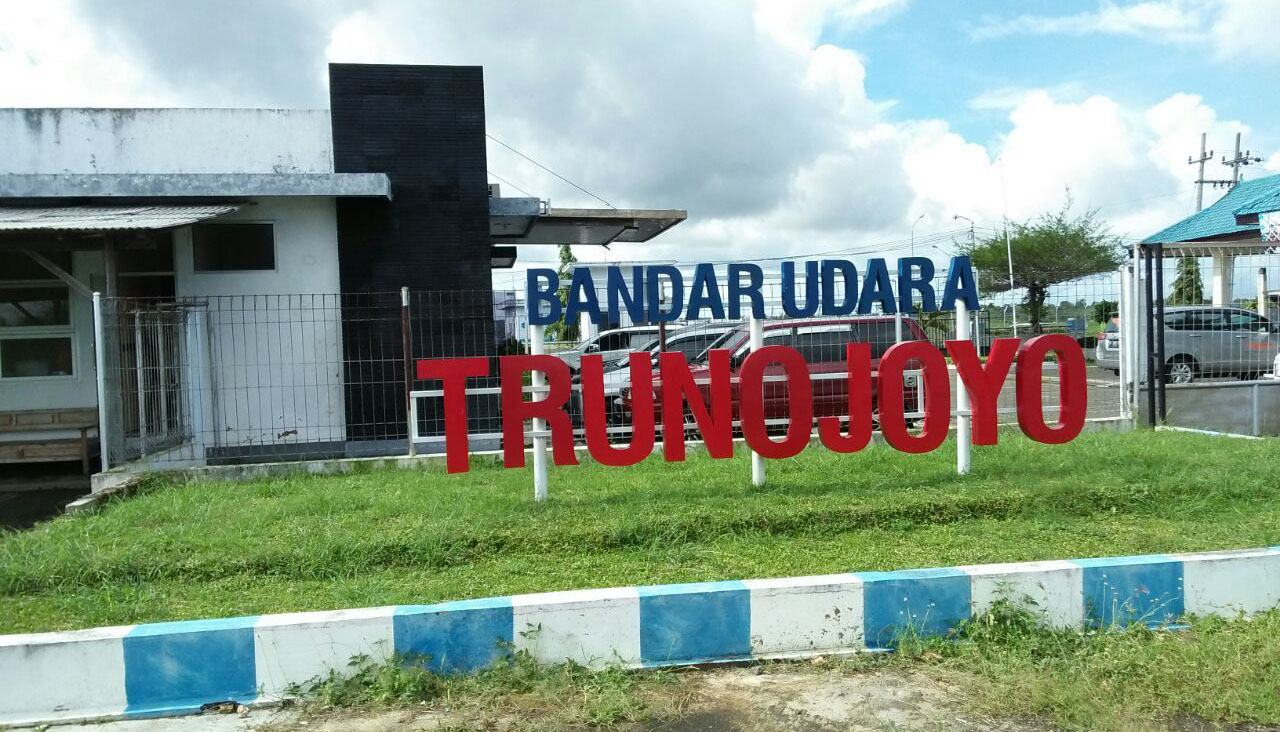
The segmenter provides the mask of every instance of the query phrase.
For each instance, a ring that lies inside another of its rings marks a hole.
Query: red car
[[[872,393],[875,398],[880,357],[896,340],[896,325],[894,317],[878,316],[846,319],[777,321],[766,323],[763,330],[763,345],[785,345],[797,350],[809,365],[814,417],[829,416],[848,417],[846,343],[865,342],[872,344]],[[786,381],[765,381],[764,392],[765,419],[785,419],[789,416]],[[744,329],[725,343],[731,354],[731,368],[735,377],[749,351],[749,337]],[[903,317],[902,322],[902,341],[927,340],[923,329],[913,318]],[[661,424],[662,383],[659,374],[654,372],[655,422]],[[710,372],[706,362],[691,365],[691,373],[698,382],[709,381]],[[904,409],[908,414],[918,411],[916,390],[907,388]],[[739,414],[739,387],[736,381],[732,385],[733,414],[736,421]],[[765,369],[765,377],[783,375],[783,367],[775,365]],[[704,399],[708,399],[709,387],[706,383],[698,383]],[[628,410],[631,405],[631,393],[628,389],[622,397]],[[908,388],[913,384],[912,376],[907,377]]]

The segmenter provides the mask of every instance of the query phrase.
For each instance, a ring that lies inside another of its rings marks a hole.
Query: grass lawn
[[[768,487],[751,488],[746,450],[733,460],[714,462],[695,452],[687,463],[667,465],[657,459],[625,470],[586,465],[552,469],[549,503],[533,504],[530,472],[484,465],[454,477],[438,471],[389,471],[233,482],[152,483],[138,496],[112,502],[96,515],[58,518],[28,531],[0,534],[0,632],[12,633],[179,619],[424,602],[538,591],[650,583],[778,576],[1040,559],[1237,548],[1280,544],[1280,441],[1252,441],[1142,431],[1124,434],[1088,434],[1065,446],[1044,446],[1004,433],[999,446],[975,449],[973,474],[959,479],[953,472],[954,453],[946,448],[929,455],[906,455],[881,446],[846,456],[813,449],[793,459],[770,462]]]

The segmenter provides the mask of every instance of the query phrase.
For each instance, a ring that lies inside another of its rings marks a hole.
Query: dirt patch
[[[1051,728],[1032,723],[989,720],[967,709],[961,689],[922,673],[893,669],[858,672],[813,668],[799,669],[782,666],[723,669],[682,673],[678,682],[655,692],[667,698],[656,700],[652,708],[673,710],[667,717],[624,727],[625,732],[827,732],[833,730],[856,732],[930,732],[941,730],[1019,732],[1040,732]],[[278,720],[259,728],[264,732],[390,732],[394,730],[480,730],[500,732],[524,732],[528,730],[561,730],[577,732],[575,727],[557,727],[521,710],[495,717],[478,717],[472,712],[446,709],[305,713],[291,720]]]
[[[996,722],[965,711],[962,694],[956,689],[924,674],[897,670],[882,670],[862,672],[735,669],[702,675],[694,682],[698,699],[691,707],[692,715],[708,714],[719,718],[720,726],[696,727],[681,726],[691,719],[679,719],[656,730],[736,729],[749,732],[848,730],[852,732],[936,730],[1006,730],[1010,732],[1044,728]]]

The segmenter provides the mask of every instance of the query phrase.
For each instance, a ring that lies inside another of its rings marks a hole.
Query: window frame
[[[4,364],[0,360],[0,385],[14,382],[27,383],[50,381],[77,381],[80,377],[80,348],[77,337],[77,323],[75,295],[70,286],[50,273],[46,279],[0,279],[0,289],[42,289],[57,288],[66,292],[67,312],[67,323],[55,325],[13,326],[0,326],[0,342],[21,340],[55,339],[68,341],[70,345],[70,373],[35,376],[4,376]],[[3,344],[0,343],[0,359],[3,359]]]
[[[210,220],[195,223],[190,226],[191,252],[191,261],[192,273],[196,275],[246,274],[279,272],[278,241],[274,220],[237,220],[215,221]],[[272,267],[257,269],[200,269],[198,265],[197,244],[197,230],[204,227],[235,226],[236,225],[265,226],[269,227],[271,234],[271,247]]]

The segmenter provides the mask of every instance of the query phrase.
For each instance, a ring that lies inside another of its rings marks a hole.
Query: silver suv
[[[1233,376],[1243,379],[1253,379],[1271,370],[1280,347],[1280,327],[1255,312],[1233,307],[1201,306],[1181,306],[1165,308],[1165,362],[1169,383],[1186,384],[1202,377],[1219,376]],[[1095,356],[1098,366],[1114,370],[1119,369],[1119,320],[1113,317],[1100,336]]]

